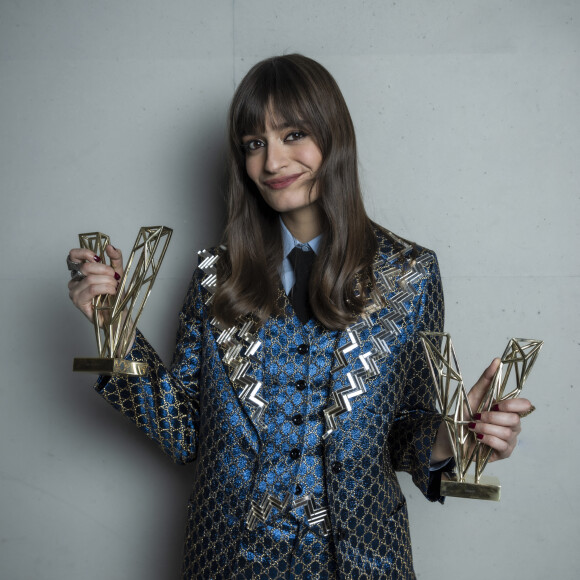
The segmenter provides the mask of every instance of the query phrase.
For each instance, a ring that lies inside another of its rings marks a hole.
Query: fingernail
[[[93,258],[94,261],[96,262],[100,262],[101,260],[101,258],[97,255],[96,254]]]
[[[533,405],[531,405],[530,409],[524,412],[522,412],[518,413],[521,419],[529,415],[535,411],[536,409],[537,408]]]
[[[476,427],[476,423],[472,422],[468,424],[468,428],[470,429],[474,429]]]
[[[116,271],[114,275],[115,280],[119,280],[120,278],[120,276]]]
[[[477,414],[473,414],[475,415],[473,416],[475,420],[480,420],[481,418],[481,413],[475,413]]]
[[[484,435],[480,433],[477,433],[476,436],[476,438],[480,440],[483,439]]]
[[[496,404],[492,406],[491,410],[494,411],[499,411],[499,406],[500,405]]]

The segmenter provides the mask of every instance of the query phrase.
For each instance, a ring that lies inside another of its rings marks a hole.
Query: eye
[[[285,138],[285,141],[297,141],[306,137],[307,137],[307,133],[303,131],[297,130],[298,131],[293,131],[288,134]]]
[[[254,152],[265,146],[265,144],[262,140],[258,139],[252,139],[245,142],[241,145],[243,151],[249,153]]]

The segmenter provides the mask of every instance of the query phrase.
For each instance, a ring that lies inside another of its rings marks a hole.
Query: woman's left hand
[[[533,407],[529,400],[522,398],[508,399],[494,404],[490,411],[476,412],[490,385],[494,375],[500,363],[500,359],[496,358],[483,373],[480,378],[468,393],[468,397],[471,408],[474,412],[473,422],[469,424],[469,429],[474,432],[478,440],[492,448],[492,453],[489,462],[510,457],[517,443],[517,437],[521,430],[521,416],[532,411]]]
[[[474,433],[478,440],[492,448],[492,453],[488,461],[493,461],[506,458],[510,456],[517,444],[517,437],[521,430],[521,417],[535,409],[528,399],[518,398],[502,401],[493,405],[490,411],[477,413],[477,409],[491,384],[494,375],[500,363],[500,358],[495,358],[469,392],[468,397],[471,409],[475,414],[469,428]],[[442,421],[431,454],[431,462],[435,463],[445,460],[453,454],[446,427]]]

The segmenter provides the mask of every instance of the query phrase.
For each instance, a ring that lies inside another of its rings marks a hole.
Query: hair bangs
[[[252,135],[264,132],[268,119],[275,127],[284,125],[307,128],[313,131],[313,122],[316,112],[312,110],[311,87],[306,86],[304,77],[296,72],[292,66],[282,66],[288,63],[272,62],[264,62],[260,67],[249,73],[246,87],[240,86],[239,94],[240,98],[232,110],[233,116],[232,120],[235,136],[239,142],[245,135]]]

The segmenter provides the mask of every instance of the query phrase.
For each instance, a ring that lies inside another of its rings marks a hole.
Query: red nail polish
[[[477,439],[481,440],[482,438],[483,440],[484,435],[480,433],[477,433],[476,435]]]
[[[473,415],[475,420],[480,420],[481,418],[481,413],[477,413]]]
[[[114,275],[115,280],[119,280],[120,278],[120,276],[116,271]]]
[[[101,258],[97,255],[95,255],[93,259],[94,259],[95,262],[100,262],[101,260]]]
[[[492,406],[491,410],[494,411],[499,411],[499,406],[500,405],[496,404]]]
[[[472,422],[468,424],[468,428],[470,429],[474,429],[476,427],[476,423]]]

